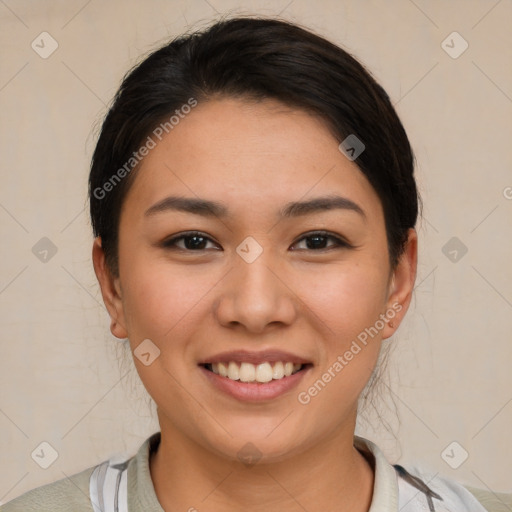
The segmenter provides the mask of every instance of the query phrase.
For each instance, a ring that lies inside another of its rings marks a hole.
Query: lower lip
[[[202,366],[198,366],[209,381],[220,390],[233,397],[239,400],[256,402],[274,399],[282,395],[296,387],[307,372],[309,368],[302,369],[296,373],[281,379],[273,380],[267,383],[257,383],[255,382],[249,383],[233,380],[219,375],[209,370]]]

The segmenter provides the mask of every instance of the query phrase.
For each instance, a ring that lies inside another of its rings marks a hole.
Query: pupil
[[[194,249],[203,248],[204,241],[204,237],[195,235],[186,238],[186,242],[185,244],[187,248],[187,249],[191,249],[196,248]],[[193,240],[195,240],[195,242],[189,243]]]
[[[315,235],[308,237],[307,246],[309,248],[323,248],[324,245],[325,247],[325,241],[326,237],[322,235]],[[315,242],[311,243],[308,242],[312,240]]]

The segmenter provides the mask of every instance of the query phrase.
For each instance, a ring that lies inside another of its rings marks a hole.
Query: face
[[[337,142],[319,119],[270,100],[257,103],[233,99],[219,99],[198,105],[146,155],[122,206],[119,230],[119,277],[111,278],[106,270],[98,239],[92,254],[105,301],[113,320],[112,332],[119,337],[128,337],[141,380],[156,403],[162,432],[189,440],[215,454],[234,459],[248,441],[268,460],[279,460],[330,439],[353,434],[358,398],[375,366],[383,339],[392,335],[407,308],[415,275],[415,233],[411,230],[409,247],[395,271],[390,270],[383,211],[379,198],[359,168],[339,151]],[[148,354],[139,359],[138,351]]]

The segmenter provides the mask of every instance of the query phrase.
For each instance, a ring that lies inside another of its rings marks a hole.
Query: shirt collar
[[[376,444],[364,438],[358,436],[354,436],[354,446],[362,453],[368,455],[370,459],[373,458],[374,478],[374,484],[372,500],[370,508],[368,512],[398,512],[398,482],[395,468],[389,463],[383,453]]]
[[[161,438],[161,432],[156,432],[147,439],[140,447],[136,455],[130,461],[128,467],[128,496],[129,510],[136,512],[165,512],[158,501],[151,476],[149,462],[149,457],[151,452],[157,448]]]

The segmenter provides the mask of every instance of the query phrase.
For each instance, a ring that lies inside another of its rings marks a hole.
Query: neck
[[[230,512],[242,510],[257,512],[271,509],[284,512],[302,510],[310,512],[333,510],[340,512],[368,512],[371,503],[374,481],[373,465],[353,445],[353,428],[346,433],[338,433],[298,455],[277,463],[259,463],[249,466],[219,456],[205,449],[179,433],[162,428],[162,437],[156,452],[150,457],[150,470],[157,497],[163,509],[167,511],[181,510],[200,511],[204,510]]]

